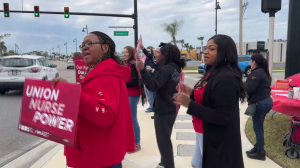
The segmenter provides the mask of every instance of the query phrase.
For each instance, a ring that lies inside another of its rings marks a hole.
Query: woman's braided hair
[[[105,53],[104,53],[103,57],[100,58],[96,65],[92,65],[88,67],[87,71],[85,72],[85,76],[86,75],[96,66],[101,62],[107,59],[111,58],[119,64],[122,65],[124,65],[124,63],[120,58],[119,56],[115,55],[115,46],[116,48],[114,41],[106,34],[102,32],[98,31],[92,31],[94,32],[90,32],[90,34],[94,34],[94,35],[98,36],[100,43],[101,46],[103,51],[104,51],[102,44],[107,44],[109,46],[109,50]]]

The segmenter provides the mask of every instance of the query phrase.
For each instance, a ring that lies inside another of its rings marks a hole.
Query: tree
[[[0,57],[3,53],[2,54],[3,50],[5,54],[7,50],[7,46],[6,48],[5,43],[6,42],[2,41],[0,43],[0,49],[1,47],[0,53]]]
[[[197,59],[193,57],[190,52],[191,50],[196,49],[191,45],[188,44],[190,43],[185,43],[184,45],[184,49],[185,47],[187,51],[191,60],[192,56],[195,60]]]
[[[154,47],[152,46],[148,46],[147,49],[152,49],[153,51]]]
[[[197,39],[201,41],[201,51],[205,51],[203,49],[203,44],[204,36],[199,37]],[[200,57],[200,60],[202,60],[202,57]],[[201,52],[200,51],[200,53],[201,53]],[[200,55],[200,54],[199,53],[199,55]]]
[[[168,33],[171,37],[172,38],[172,42],[176,45],[177,45],[176,36],[178,33],[180,29],[183,25],[184,21],[182,20],[179,21],[175,19],[172,23],[168,24],[166,23],[162,25],[164,27],[164,31]]]
[[[78,57],[82,56],[82,53],[80,52],[75,52],[73,55],[73,57]]]
[[[10,34],[3,34],[5,35],[0,35],[0,42],[1,44],[1,40],[5,37],[10,37]],[[0,44],[0,57],[2,53],[2,46]],[[6,49],[7,51],[7,48]]]
[[[181,51],[180,49],[181,53],[184,46],[184,42],[185,43],[184,39],[176,41],[181,44]]]

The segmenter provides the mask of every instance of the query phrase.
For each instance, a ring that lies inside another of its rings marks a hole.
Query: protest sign
[[[145,63],[146,57],[146,55],[143,56],[139,59],[144,63]]]
[[[86,63],[85,62],[83,57],[74,57],[73,60],[75,65],[75,69],[76,81],[77,83],[81,83],[81,82],[84,78],[84,74],[86,71],[88,67]]]
[[[74,146],[76,138],[77,127],[77,123],[79,108],[81,85],[58,82],[53,89],[51,81],[46,81],[29,79],[25,79],[25,82],[19,124],[19,130],[26,133],[30,134],[63,144],[70,147]]]
[[[276,80],[275,84],[275,88],[278,90],[288,90],[290,88],[289,85],[290,81],[288,80]]]
[[[180,80],[178,89],[178,93],[181,93],[182,92],[182,88],[184,83],[184,79],[185,73],[184,75],[183,71],[181,71],[180,76]],[[179,106],[179,105],[176,106],[177,109],[176,110],[178,114]]]

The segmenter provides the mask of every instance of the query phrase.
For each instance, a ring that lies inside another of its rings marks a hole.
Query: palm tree
[[[3,41],[1,42],[0,43],[0,55],[4,53],[1,53],[4,51],[5,54],[7,50],[7,48],[5,45],[5,42]]]
[[[185,43],[184,39],[176,41],[181,44],[181,50],[180,50],[182,53],[182,48],[184,47],[184,43]]]
[[[166,23],[162,25],[164,27],[164,31],[168,33],[171,37],[172,38],[172,42],[176,45],[177,45],[176,36],[178,33],[184,22],[184,21],[181,20],[179,21],[175,19],[172,23],[168,24]]]
[[[199,37],[197,39],[201,41],[201,50],[204,51],[203,48],[203,44],[204,36]],[[200,62],[202,59],[202,57],[200,57]],[[200,53],[201,55],[201,52]]]
[[[196,60],[196,58],[192,56],[191,52],[190,51],[194,49],[196,49],[191,45],[188,44],[190,43],[185,43],[184,46],[184,48],[186,48],[189,55],[189,58],[192,59],[192,57]]]
[[[201,41],[201,50],[203,50],[203,43],[204,37],[202,36],[197,38],[197,39]]]

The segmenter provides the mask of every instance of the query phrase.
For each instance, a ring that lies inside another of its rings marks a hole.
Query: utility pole
[[[240,7],[239,16],[240,14],[239,19],[239,55],[243,55],[243,17],[245,12],[248,5],[248,4],[247,0],[245,1],[247,2],[243,3],[243,0],[240,0]]]
[[[58,44],[57,48],[59,48],[59,57],[60,55],[60,46]]]
[[[77,37],[72,41],[75,42],[76,40],[76,54],[77,52]]]
[[[67,42],[63,45],[66,45],[66,54],[68,57],[67,46]]]
[[[239,55],[242,55],[243,51],[242,52],[243,48],[243,28],[242,23],[243,25],[242,21],[243,22],[242,14],[243,8],[243,0],[240,0],[240,4],[239,19]]]

